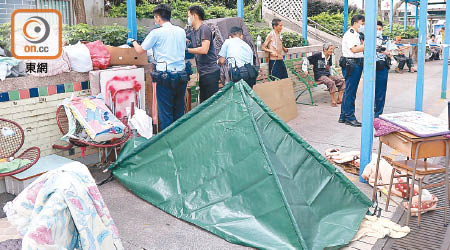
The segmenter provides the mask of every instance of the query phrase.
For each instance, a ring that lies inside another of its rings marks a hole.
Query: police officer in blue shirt
[[[243,31],[241,27],[233,26],[230,31],[230,38],[226,40],[223,44],[219,53],[219,64],[223,65],[228,62],[229,68],[229,72],[231,81],[236,82],[242,79],[252,88],[256,82],[257,72],[253,65],[253,52],[251,48],[243,39]]]
[[[359,34],[363,32],[365,20],[364,16],[360,15],[356,15],[352,17],[351,22],[352,27],[345,33],[342,42],[342,51],[343,55],[339,62],[345,79],[345,89],[341,107],[341,113],[338,122],[341,123],[356,127],[361,127],[361,123],[355,118],[355,103],[356,95],[363,68],[363,61],[364,57],[363,53],[364,49],[364,45]]]
[[[155,7],[153,11],[156,29],[151,31],[140,45],[133,39],[129,38],[127,43],[135,48],[139,54],[145,54],[147,50],[153,49],[153,56],[156,62],[156,69],[151,74],[153,82],[157,82],[156,93],[161,130],[164,129],[184,114],[185,104],[185,95],[187,84],[189,77],[185,69],[186,34],[183,29],[170,23],[171,13],[170,5],[162,4]]]

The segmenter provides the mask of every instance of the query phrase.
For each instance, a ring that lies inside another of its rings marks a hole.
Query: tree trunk
[[[72,0],[74,10],[77,24],[82,23],[87,23],[86,20],[86,15],[84,3],[84,0]]]

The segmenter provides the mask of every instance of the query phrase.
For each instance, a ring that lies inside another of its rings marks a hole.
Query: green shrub
[[[400,36],[405,39],[416,38],[418,38],[418,31],[416,31],[414,27],[410,26],[407,26],[407,30],[405,32],[404,30],[404,26],[401,24],[394,24],[393,27],[392,33],[391,35],[389,28],[389,24],[385,25],[383,31],[383,35],[389,36],[392,39],[396,37],[396,36]]]
[[[101,40],[105,45],[118,46],[125,44],[128,36],[128,31],[127,27],[122,26],[118,25],[96,26],[90,26],[86,24],[79,24],[71,26],[63,26],[63,42],[66,44],[75,44],[79,41],[86,41],[91,42],[97,40]],[[138,41],[142,42],[147,33],[142,27],[138,27]]]
[[[10,23],[2,23],[4,24],[0,24],[0,46],[8,50],[11,50],[11,27]]]
[[[237,16],[237,12],[236,8],[228,8],[221,4],[207,5],[199,1],[194,2],[184,1],[171,1],[170,3],[172,10],[172,18],[187,21],[187,12],[189,7],[194,5],[198,5],[202,7],[205,11],[205,18],[210,19]],[[253,6],[254,5],[250,5],[246,6],[244,10],[245,14],[245,20],[251,22],[256,22],[261,20],[260,13],[262,6],[261,2]],[[145,18],[153,18],[153,10],[156,5],[145,2],[136,7],[136,15],[138,19]],[[113,5],[109,12],[108,17],[127,17],[126,3],[122,3],[119,5]]]
[[[300,34],[292,32],[284,32],[282,33],[283,39],[283,44],[286,48],[299,47],[304,46],[304,40],[302,36]],[[246,23],[247,26],[251,35],[254,40],[255,44],[256,44],[258,35],[260,36],[263,44],[267,36],[272,30],[272,29],[266,26],[262,27],[258,27],[252,24]]]
[[[282,39],[283,45],[283,46],[287,48],[298,47],[304,46],[304,40],[302,36],[300,34],[292,32],[284,32],[282,33],[283,41]]]
[[[308,17],[310,17],[318,15],[321,13],[326,12],[333,13],[331,14],[339,13],[344,11],[344,8],[343,3],[330,2],[326,2],[321,0],[308,0],[308,14],[307,12]],[[349,12],[360,13],[358,9],[353,7],[349,7]]]
[[[328,12],[323,12],[315,16],[309,18],[327,29],[320,27],[316,27],[324,32],[328,32],[326,29],[330,30],[332,32],[336,34],[341,35],[343,34],[344,14],[343,12],[332,13]],[[357,13],[354,12],[350,12],[348,16],[348,24],[349,26],[351,22],[351,18]]]

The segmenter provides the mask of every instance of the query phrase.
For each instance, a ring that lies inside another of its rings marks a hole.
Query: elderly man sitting
[[[334,46],[330,43],[325,43],[323,46],[323,51],[312,55],[307,58],[309,62],[313,67],[315,81],[321,84],[325,84],[327,87],[331,97],[331,107],[337,107],[337,104],[341,104],[343,95],[345,88],[345,80],[341,77],[331,75],[332,58],[332,54],[334,50]],[[336,102],[335,93],[339,92],[337,101]]]

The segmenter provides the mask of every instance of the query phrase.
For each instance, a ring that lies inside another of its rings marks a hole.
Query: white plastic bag
[[[129,119],[129,123],[132,129],[136,129],[139,134],[145,138],[148,139],[152,137],[153,133],[152,118],[146,114],[147,113],[143,110],[138,108],[135,108],[135,113],[131,119]],[[129,113],[130,108],[127,108],[127,113]]]
[[[70,64],[72,71],[81,72],[88,72],[94,69],[93,68],[89,50],[84,44],[81,44],[80,42],[76,44],[64,47],[64,50],[67,54],[69,58]]]

